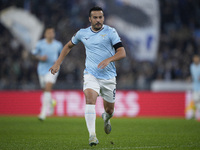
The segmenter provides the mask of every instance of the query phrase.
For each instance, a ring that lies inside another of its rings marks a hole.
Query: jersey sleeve
[[[72,43],[76,45],[77,44],[82,40],[80,40],[81,38],[80,29],[78,32],[74,34],[71,40]]]
[[[195,71],[195,69],[193,65],[191,65],[190,68],[191,75],[194,82],[198,82],[199,78],[199,75],[197,71]]]
[[[40,52],[40,45],[39,41],[36,45],[36,47],[30,52],[34,55],[38,55]]]
[[[110,32],[110,36],[111,42],[113,46],[118,43],[122,41],[121,40],[117,32],[113,27]]]

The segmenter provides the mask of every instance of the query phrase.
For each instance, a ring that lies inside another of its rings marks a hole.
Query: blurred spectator
[[[116,63],[118,74],[117,80],[118,84],[118,88],[125,89],[139,89],[148,90],[152,81],[155,80],[186,80],[189,75],[189,66],[192,60],[192,56],[200,50],[200,1],[196,0],[161,0],[160,3],[161,21],[160,40],[158,53],[156,62],[138,62],[128,55],[126,59]],[[92,0],[46,0],[42,1],[38,0],[5,0],[0,2],[0,10],[12,6],[21,7],[32,13],[45,23],[45,25],[52,24],[55,26],[57,32],[55,37],[64,44],[68,41],[79,28],[88,27],[88,9],[95,5],[102,5],[106,12],[106,6],[103,0],[98,1]],[[0,24],[0,75],[0,89],[39,89],[38,80],[36,73],[36,63],[30,59],[30,55],[12,36],[7,29]],[[82,87],[81,83],[84,64],[85,51],[83,46],[80,44],[73,49],[63,63],[59,77],[55,88],[65,89],[67,88],[72,89],[76,88],[81,89]],[[121,38],[128,52],[128,47],[126,44],[126,39]]]

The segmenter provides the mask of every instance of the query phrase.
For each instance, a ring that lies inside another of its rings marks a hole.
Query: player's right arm
[[[48,70],[51,71],[52,74],[54,74],[58,72],[60,68],[60,66],[65,57],[70,51],[74,45],[70,40],[63,48],[60,55],[59,56],[57,60],[53,66]]]
[[[46,62],[44,61],[46,61],[48,57],[45,55],[46,56],[33,55],[32,54],[32,58],[37,60],[40,61]]]

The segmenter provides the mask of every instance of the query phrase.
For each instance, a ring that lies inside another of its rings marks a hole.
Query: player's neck
[[[50,44],[51,42],[52,44],[53,39],[46,39],[46,42]]]
[[[102,30],[103,29],[103,25],[100,29],[96,30],[91,26],[91,30],[94,32],[98,32]]]

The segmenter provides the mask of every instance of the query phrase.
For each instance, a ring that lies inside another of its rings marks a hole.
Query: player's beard
[[[100,23],[96,23],[94,27],[95,31],[97,31],[101,29],[102,28],[102,24]]]

